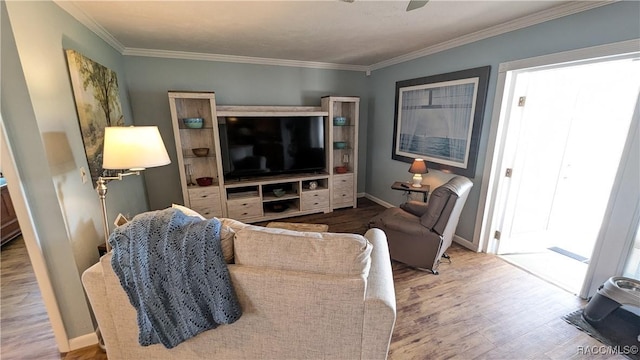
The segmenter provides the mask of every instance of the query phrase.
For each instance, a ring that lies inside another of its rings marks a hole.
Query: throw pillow
[[[177,204],[172,204],[172,208],[178,209],[179,210],[188,216],[194,216],[200,218],[201,220],[205,220],[206,218],[197,212],[196,211],[184,206]]]
[[[226,264],[230,264],[234,262],[234,245],[235,231],[231,228],[223,224],[220,231],[221,245]]]

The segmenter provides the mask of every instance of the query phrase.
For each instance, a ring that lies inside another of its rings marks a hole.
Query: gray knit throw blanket
[[[113,249],[112,266],[137,313],[139,329],[139,343],[144,346],[161,343],[167,348],[172,348],[191,337],[222,324],[231,324],[240,318],[242,312],[230,280],[229,274],[223,255],[220,240],[220,223],[217,219],[203,220],[189,216],[176,209],[170,208],[164,210],[147,212],[136,216],[128,223],[116,229],[108,239]]]

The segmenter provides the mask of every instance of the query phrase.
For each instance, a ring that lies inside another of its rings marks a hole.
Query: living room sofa
[[[203,332],[171,349],[160,344],[139,346],[136,313],[111,266],[111,253],[102,257],[99,262],[85,271],[82,280],[95,315],[110,360],[127,359],[386,359],[396,316],[395,293],[387,242],[384,232],[378,229],[371,229],[364,235],[303,232],[249,225],[230,219],[221,219],[223,225],[233,230],[233,260],[227,267],[243,313],[236,322]]]

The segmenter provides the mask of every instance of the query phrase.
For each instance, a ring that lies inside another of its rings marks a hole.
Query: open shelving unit
[[[329,183],[330,173],[312,173],[310,174],[300,174],[278,175],[225,181],[224,190],[226,195],[225,199],[229,216],[236,219],[247,222],[253,222],[271,220],[314,213],[330,211],[329,200]],[[275,117],[298,116],[323,116],[327,125],[327,111],[320,107],[308,106],[218,106],[217,111],[217,117],[246,117],[271,116]],[[281,189],[283,193],[277,195],[273,192],[277,189]],[[310,182],[316,183],[315,189],[310,189]]]
[[[332,210],[338,208],[351,207],[356,208],[357,202],[358,138],[359,112],[359,97],[345,97],[329,96],[322,98],[322,108],[328,112],[329,120],[328,124],[329,144],[329,163],[328,168],[332,176],[332,183],[330,187],[330,206]],[[335,123],[335,117],[342,117],[346,120],[344,124]],[[337,144],[345,144],[344,147],[338,147]]]
[[[169,98],[184,204],[207,217],[228,217],[249,223],[322,212],[327,213],[342,207],[356,207],[356,186],[357,170],[359,97],[330,97],[322,98],[320,107],[306,106],[216,106],[214,92],[182,92],[170,91]],[[219,125],[223,117],[275,116],[322,116],[325,120],[326,171],[237,179],[225,179],[223,175],[222,156],[220,142]],[[204,119],[202,128],[197,129],[187,128],[181,119],[198,116]],[[210,177],[214,180],[211,186],[199,186],[195,184],[198,177]],[[333,116],[343,116],[348,119],[343,126],[333,125]],[[209,152],[204,156],[195,156],[192,148],[208,148]],[[346,142],[345,148],[337,149],[332,145],[338,141]],[[344,171],[336,171],[336,166],[344,166]]]
[[[247,222],[263,221],[321,212],[329,212],[329,174],[299,174],[294,176],[279,175],[273,177],[233,181],[225,185],[226,199],[229,217]],[[316,186],[312,189],[310,184],[315,182]],[[275,190],[282,190],[277,195]]]
[[[220,151],[215,99],[215,92],[168,92],[176,149],[177,159],[184,204],[206,217],[222,217],[227,214],[221,198],[221,188],[223,184],[221,171],[222,167]],[[203,124],[201,128],[188,128],[182,120],[186,118],[203,118]],[[198,186],[195,179],[209,177],[213,179],[211,186]],[[197,156],[192,152],[193,148],[209,148],[208,154],[204,156]]]

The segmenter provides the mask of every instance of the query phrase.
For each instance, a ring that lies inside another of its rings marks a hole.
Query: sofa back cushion
[[[307,232],[302,232],[273,228],[266,228],[250,225],[236,231],[234,244],[235,264],[283,270],[300,271],[334,275],[367,277],[371,261],[370,256],[373,247],[362,235]]]
[[[447,182],[435,189],[429,197],[428,208],[426,212],[421,216],[420,221],[423,226],[435,232],[440,235],[443,235],[447,229],[454,231],[458,221],[459,214],[473,184],[468,178],[460,176],[455,176]],[[456,217],[452,223],[450,220],[451,216]],[[453,211],[456,206],[458,211]]]
[[[421,216],[420,221],[423,226],[441,235],[448,219],[456,199],[457,199],[457,195],[447,188],[443,186],[439,187],[430,194],[427,211]]]

